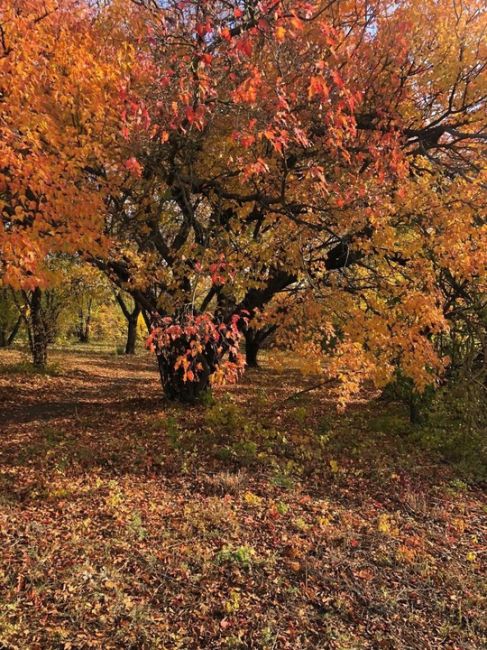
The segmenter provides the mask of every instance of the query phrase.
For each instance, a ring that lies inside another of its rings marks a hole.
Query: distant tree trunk
[[[31,291],[23,291],[19,294],[22,298],[21,302],[14,295],[14,300],[22,320],[26,327],[34,367],[43,368],[47,365],[47,355],[48,345],[54,341],[57,333],[58,320],[62,310],[62,295],[54,289],[48,289],[44,291],[38,287]]]
[[[137,325],[139,316],[141,312],[141,307],[137,301],[134,301],[134,306],[132,311],[130,311],[120,293],[116,293],[116,298],[127,321],[128,326],[127,329],[127,336],[125,350],[125,354],[131,355],[135,354],[137,337]],[[144,319],[147,321],[144,314]]]
[[[126,340],[125,354],[135,354],[136,347],[138,318],[140,313],[140,306],[136,303],[135,307],[128,320],[127,341]]]
[[[22,317],[19,317],[10,332],[10,334],[6,328],[0,328],[0,348],[10,347],[14,341],[18,333],[22,321]]]
[[[47,333],[42,311],[42,290],[38,287],[33,290],[29,301],[26,295],[27,302],[30,308],[30,313],[28,317],[24,317],[27,327],[28,332],[30,349],[34,366],[40,369],[44,369],[47,364],[48,332]]]
[[[77,335],[80,343],[88,343],[90,339],[91,327],[91,319],[92,299],[89,297],[86,313],[82,306],[80,307],[79,314],[79,322],[77,330]]]
[[[0,288],[0,348],[4,348],[10,346],[13,342],[20,328],[22,321],[21,315],[18,311],[18,300],[17,302],[18,293],[11,288]]]
[[[17,320],[15,325],[7,339],[7,347],[9,347],[14,341],[20,329],[20,328],[22,321],[21,317],[20,316]]]
[[[88,319],[83,325],[83,327],[78,328],[78,336],[79,342],[85,344],[89,342],[90,334],[90,323]]]

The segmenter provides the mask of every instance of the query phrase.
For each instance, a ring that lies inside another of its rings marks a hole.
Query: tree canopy
[[[158,357],[162,381],[169,396],[192,399],[212,381],[238,377],[244,364],[239,352],[239,336],[244,333],[249,350],[275,330],[281,343],[301,350],[305,366],[318,367],[337,382],[337,399],[342,403],[368,379],[382,386],[400,369],[421,391],[450,367],[452,331],[474,332],[475,350],[485,350],[486,216],[487,14],[482,0],[321,1],[251,0],[114,1],[103,3],[8,0],[0,12],[0,142],[2,163],[0,169],[0,266],[3,284],[33,288],[46,282],[46,258],[61,253],[75,253],[102,270],[141,307],[152,329],[150,341]]]

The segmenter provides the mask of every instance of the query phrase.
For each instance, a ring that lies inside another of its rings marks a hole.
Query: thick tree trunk
[[[210,383],[209,379],[214,367],[210,360],[204,355],[200,355],[198,359],[202,367],[198,374],[198,379],[195,381],[184,381],[184,374],[182,368],[175,369],[177,355],[169,355],[165,354],[157,354],[157,358],[161,382],[166,398],[172,401],[177,401],[189,404],[194,404],[204,393],[210,389]]]
[[[47,364],[47,358],[48,338],[42,312],[42,292],[40,288],[36,288],[32,293],[30,304],[30,316],[29,339],[33,362],[34,366],[41,369],[45,368]]]
[[[255,368],[259,367],[258,360],[258,354],[264,341],[277,329],[277,325],[273,325],[257,330],[250,327],[244,332],[245,338],[245,343],[246,363],[247,367]]]
[[[258,368],[258,353],[260,349],[260,344],[256,338],[254,330],[249,329],[245,334],[245,345],[246,363],[247,367],[254,368]]]

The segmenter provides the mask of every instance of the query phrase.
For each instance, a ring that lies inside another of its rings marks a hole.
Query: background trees
[[[0,347],[7,347],[13,343],[20,327],[21,321],[21,317],[18,311],[11,291],[7,288],[0,289]]]
[[[114,121],[117,117],[114,105],[117,79],[121,74],[111,63],[96,27],[96,14],[90,3],[71,1],[59,3],[54,0],[8,0],[0,9],[0,267],[4,284],[32,289],[46,282],[43,265],[47,256],[55,252],[74,252],[80,248],[96,250],[103,246],[101,235],[104,209],[103,180],[99,173],[99,164],[108,161],[107,148],[113,141]]]

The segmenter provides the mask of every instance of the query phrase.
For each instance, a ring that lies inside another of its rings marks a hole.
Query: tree
[[[9,291],[18,315],[24,324],[28,337],[28,341],[34,366],[43,369],[47,363],[49,345],[55,342],[62,330],[62,319],[67,318],[75,323],[75,331],[78,337],[89,334],[91,311],[97,301],[102,301],[105,296],[111,296],[106,278],[90,266],[80,264],[79,260],[71,257],[59,255],[50,259],[44,270],[46,287],[42,288],[38,286],[30,290]]]
[[[135,354],[137,338],[137,328],[139,317],[141,313],[141,306],[135,301],[133,301],[133,307],[130,309],[120,292],[115,293],[117,303],[118,303],[127,321],[127,336],[125,348],[125,354],[131,355]]]
[[[400,369],[421,390],[443,373],[449,362],[437,345],[448,330],[451,315],[444,280],[450,273],[454,286],[468,283],[484,293],[486,260],[485,196],[486,168],[481,154],[486,140],[486,16],[481,0],[467,0],[460,5],[450,0],[351,1],[293,0],[184,0],[89,3],[46,4],[37,0],[9,0],[2,15],[1,70],[11,82],[2,89],[2,154],[7,163],[0,171],[3,223],[0,238],[4,282],[32,289],[42,284],[46,260],[60,251],[74,251],[102,271],[140,306],[151,328],[150,343],[156,354],[164,390],[169,397],[192,401],[213,382],[238,377],[243,365],[239,350],[241,335],[246,338],[249,363],[257,363],[258,346],[270,331],[300,351],[304,360],[337,381],[337,398],[342,404],[367,380],[383,386]]]
[[[67,304],[71,317],[76,323],[73,329],[74,334],[80,343],[88,343],[91,338],[93,321],[98,305],[109,303],[112,299],[111,287],[105,276],[90,265],[83,263],[80,258],[66,259],[65,279],[69,287],[69,294],[67,298]]]
[[[323,358],[323,338],[335,340],[327,370],[343,378],[343,400],[367,378],[383,384],[399,365],[422,387],[444,368],[434,343],[447,325],[430,249],[446,263],[450,247],[464,250],[461,273],[479,274],[485,267],[485,229],[478,222],[486,173],[479,160],[485,136],[485,66],[483,62],[485,14],[476,0],[463,4],[461,10],[449,2],[353,3],[287,2],[251,3],[194,1],[183,3],[138,3],[129,10],[136,61],[122,91],[126,168],[123,189],[110,197],[108,224],[116,244],[108,257],[94,259],[151,314],[152,327],[175,327],[172,337],[160,337],[175,353],[154,349],[171,363],[160,363],[162,382],[173,397],[191,380],[205,388],[226,354],[235,350],[238,332],[228,333],[232,346],[200,346],[189,379],[181,360],[194,343],[195,320],[207,313],[213,323],[224,328],[237,321],[249,344],[249,362],[255,363],[259,342],[267,332],[294,320],[304,300],[315,318],[305,327],[294,327],[291,343],[303,345],[309,359]],[[452,228],[451,206],[461,206]]]
[[[92,3],[74,0],[60,3],[54,0],[4,0],[0,9],[0,275],[3,286],[32,290],[46,283],[45,262],[51,254],[89,248],[92,252],[103,248],[104,180],[99,168],[107,161],[106,153],[117,117],[116,104],[118,71],[109,57],[97,28],[97,12]]]
[[[357,274],[356,265],[376,267],[377,248],[373,246],[373,238],[379,235],[384,239],[383,225],[389,227],[389,238],[395,249],[387,258],[388,265],[395,264],[397,272],[404,273],[411,254],[423,257],[425,267],[411,269],[410,279],[425,278],[425,272],[438,291],[437,269],[428,268],[433,250],[437,256],[443,247],[444,270],[452,269],[463,259],[460,277],[485,274],[485,232],[481,215],[485,213],[485,166],[482,160],[482,151],[486,138],[485,13],[478,2],[464,3],[460,9],[450,2],[418,4],[396,2],[392,11],[387,6],[369,5],[368,11],[353,10],[347,3],[334,3],[333,22],[337,27],[347,21],[347,32],[340,47],[354,50],[357,55],[341,66],[341,73],[347,84],[359,90],[363,100],[361,108],[355,115],[358,132],[366,136],[369,131],[395,132],[400,142],[400,154],[408,165],[408,172],[384,201],[374,204],[343,202],[341,225],[324,221],[323,228],[346,226],[349,209],[353,210],[354,228],[343,233],[323,263],[327,271],[340,269],[340,276]],[[388,222],[374,212],[396,209],[398,217]],[[355,292],[363,300],[355,281],[347,284],[346,290]],[[377,292],[377,283],[369,272],[368,285]],[[385,268],[385,276],[392,276],[391,269]],[[387,253],[381,240],[382,253]],[[309,281],[301,286],[309,288]],[[360,221],[361,213],[367,220]]]
[[[302,256],[309,257],[311,250],[308,242],[302,248],[302,236],[312,225],[304,217],[314,206],[303,201],[305,195],[316,196],[316,209],[328,188],[322,165],[333,159],[337,169],[335,181],[339,190],[340,165],[363,166],[363,159],[350,160],[349,143],[355,131],[353,111],[358,97],[346,89],[337,71],[332,70],[334,34],[317,9],[306,3],[279,4],[242,13],[238,4],[199,2],[181,13],[172,3],[164,10],[141,9],[151,37],[137,34],[139,70],[135,69],[124,93],[127,107],[124,116],[128,151],[137,154],[127,158],[128,180],[122,192],[110,198],[110,227],[121,246],[106,259],[97,260],[151,315],[156,329],[160,318],[172,317],[185,330],[200,314],[211,312],[214,323],[229,328],[237,315],[240,329],[245,329],[246,317],[301,273]],[[228,348],[221,344],[199,357],[191,376],[215,375],[223,354],[234,351],[234,343]],[[162,382],[175,394],[174,385],[186,376],[176,361],[177,369],[162,363]],[[370,151],[374,171],[384,161]],[[309,21],[309,38],[296,38]],[[297,154],[302,157],[303,168],[296,170]],[[371,167],[369,185],[377,187]],[[189,345],[183,336],[174,347]],[[149,69],[157,82],[146,76]],[[168,81],[178,79],[179,85]]]
[[[42,370],[47,366],[48,354],[48,346],[55,341],[58,331],[59,318],[66,303],[66,297],[61,290],[55,288],[43,289],[35,287],[32,291],[22,290],[20,294],[21,298],[16,299],[19,312],[26,328],[33,365],[37,368]]]

